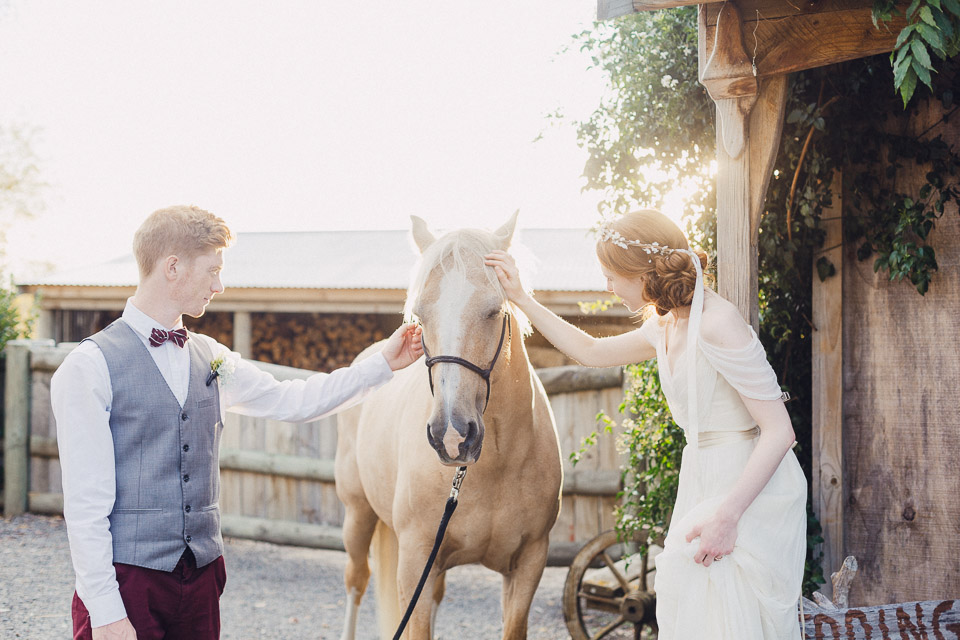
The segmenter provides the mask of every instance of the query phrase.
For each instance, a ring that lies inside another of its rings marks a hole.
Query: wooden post
[[[700,79],[717,106],[717,274],[720,293],[737,306],[743,316],[755,329],[759,329],[758,306],[758,259],[757,254],[759,221],[781,132],[786,99],[787,79],[785,75],[773,76],[759,81],[751,60],[744,47],[740,12],[732,1],[723,3],[713,31],[714,39],[708,39],[707,11],[701,11],[699,19],[699,41]]]
[[[821,282],[814,268],[812,288],[812,319],[815,329],[812,342],[812,490],[813,509],[821,524],[824,541],[821,546],[824,567],[838,567],[843,557],[843,498],[842,463],[843,369],[842,365],[843,341],[842,303],[843,293],[843,241],[841,216],[842,206],[842,174],[838,171],[834,174],[831,188],[833,204],[822,212],[821,223],[826,234],[824,242],[825,250],[814,259],[826,258],[836,270],[836,274]]]
[[[29,469],[29,451],[28,444],[30,424],[30,340],[14,340],[7,343],[5,349],[6,362],[4,408],[4,516],[11,517],[22,514],[27,508]]]
[[[38,319],[36,333],[36,337],[42,339],[54,339],[56,338],[55,334],[54,313],[52,309],[42,309],[39,314]]]
[[[233,350],[239,353],[245,358],[252,358],[252,333],[251,316],[250,312],[242,311],[234,311],[233,341]]]

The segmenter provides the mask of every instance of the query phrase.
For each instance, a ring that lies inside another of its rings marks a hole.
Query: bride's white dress
[[[740,519],[735,550],[707,568],[693,561],[700,539],[685,542],[690,528],[712,515],[739,478],[758,439],[750,432],[756,425],[739,396],[772,401],[782,394],[755,333],[750,344],[742,349],[724,349],[706,342],[698,330],[694,368],[695,380],[690,375],[691,358],[685,352],[667,362],[664,326],[659,317],[652,317],[640,328],[645,336],[656,347],[662,388],[676,423],[685,429],[687,437],[680,473],[678,494],[663,552],[656,559],[655,587],[660,640],[793,640],[801,638],[798,611],[806,547],[806,481],[793,451],[789,450],[770,480]],[[702,445],[695,451],[688,409],[694,399],[687,394],[692,383],[698,409],[692,430]]]

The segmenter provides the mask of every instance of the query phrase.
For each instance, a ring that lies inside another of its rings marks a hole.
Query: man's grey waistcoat
[[[90,338],[101,350],[108,366],[113,394],[109,423],[113,438],[116,470],[116,500],[109,520],[113,543],[113,562],[172,572],[187,545],[195,556],[199,568],[222,556],[223,545],[220,529],[219,492],[219,446],[223,426],[220,419],[218,384],[205,385],[212,356],[199,340],[188,340],[185,346],[190,355],[190,377],[187,398],[182,408],[161,374],[145,345],[128,324],[119,319]]]

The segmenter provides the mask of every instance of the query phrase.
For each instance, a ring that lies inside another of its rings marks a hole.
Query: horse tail
[[[397,538],[393,531],[382,522],[378,520],[371,543],[371,554],[374,566],[375,576],[375,593],[380,631],[380,638],[388,640],[392,639],[402,619],[399,603],[399,596],[397,584],[397,566],[399,547]]]

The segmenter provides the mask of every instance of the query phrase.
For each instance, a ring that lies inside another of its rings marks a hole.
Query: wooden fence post
[[[251,313],[244,311],[234,311],[233,344],[233,350],[239,353],[245,358],[252,358],[252,337]]]
[[[14,340],[7,343],[5,348],[6,366],[4,405],[4,515],[9,518],[23,513],[27,507],[29,471],[30,385],[30,346],[33,341],[27,340]]]

